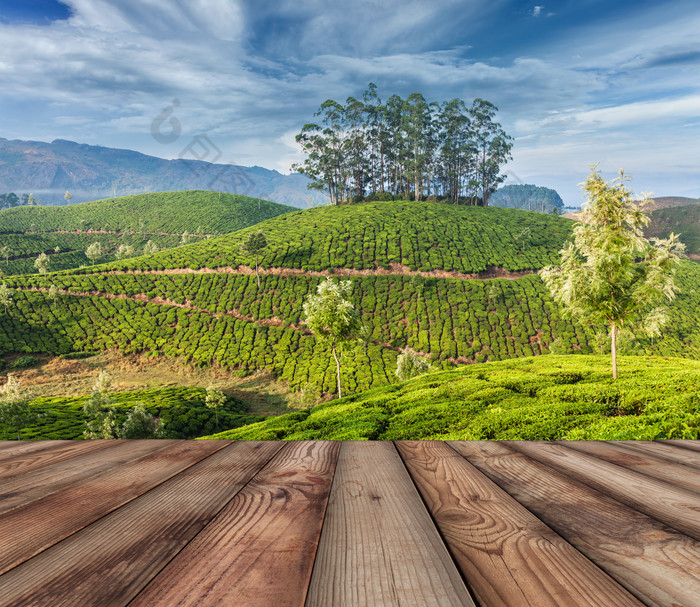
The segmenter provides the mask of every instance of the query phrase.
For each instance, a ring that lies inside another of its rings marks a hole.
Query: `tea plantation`
[[[280,267],[314,271],[342,268],[361,270],[389,269],[393,263],[405,266],[406,270],[425,272],[437,271],[477,273],[496,267],[511,271],[535,270],[557,261],[560,248],[571,232],[573,221],[548,215],[495,207],[452,206],[440,203],[395,201],[315,208],[286,214],[247,229],[205,242],[139,259],[116,262],[103,268],[83,271],[124,270],[160,270],[170,268],[214,268],[254,264],[254,257],[243,252],[240,245],[250,231],[264,230],[268,245],[259,258],[261,267]]]
[[[111,394],[117,424],[123,423],[129,409],[138,404],[143,404],[146,410],[154,416],[160,418],[165,428],[165,438],[192,438],[215,431],[215,412],[205,406],[206,389],[202,388],[184,387],[161,388]],[[82,439],[85,426],[83,407],[90,396],[73,397],[36,398],[32,403],[32,408],[39,416],[35,423],[21,430],[22,439],[60,440]],[[234,428],[265,419],[260,416],[246,414],[246,406],[230,397],[218,412],[219,428]],[[16,430],[0,424],[0,441],[16,438]]]
[[[410,439],[471,440],[615,440],[700,439],[700,361],[651,357],[620,357],[620,378],[614,383],[610,378],[610,359],[602,356],[549,356],[490,363],[423,375],[403,383],[374,389],[369,391],[205,438],[245,440],[387,440]]]
[[[572,224],[570,220],[512,209],[449,206],[435,203],[369,203],[343,207],[325,207],[283,215],[266,221],[252,229],[263,229],[270,244],[262,253],[263,265],[279,273],[263,273],[259,288],[254,276],[228,271],[201,273],[176,269],[190,266],[215,268],[254,263],[240,249],[240,242],[250,229],[149,256],[59,274],[5,277],[14,298],[6,313],[0,309],[0,352],[53,353],[110,348],[179,358],[201,366],[221,365],[246,371],[267,370],[288,383],[291,390],[302,389],[316,395],[335,392],[335,369],[330,351],[303,327],[302,303],[324,278],[302,273],[285,274],[285,269],[354,270],[352,298],[370,338],[345,350],[342,363],[343,384],[350,393],[394,382],[397,353],[406,346],[431,359],[436,368],[548,353],[593,353],[596,336],[592,327],[563,319],[535,273],[513,279],[472,279],[430,276],[442,270],[477,273],[495,266],[513,271],[535,269],[555,260]],[[680,293],[671,311],[671,327],[663,339],[623,340],[621,351],[634,354],[700,357],[700,329],[695,321],[700,304],[700,266],[684,261],[677,277]],[[390,261],[416,268],[416,273],[377,275],[368,268],[387,267]],[[55,301],[49,297],[48,288],[56,286]],[[151,274],[150,269],[175,269]],[[364,234],[364,240],[349,235]]]
[[[0,255],[0,269],[6,274],[37,273],[34,261],[42,251],[50,256],[49,271],[55,271],[93,264],[85,255],[86,247],[95,242],[100,242],[104,255],[95,261],[102,263],[115,260],[115,252],[121,244],[133,246],[136,255],[143,254],[145,244],[150,240],[163,250],[181,245],[183,232],[190,234],[186,239],[195,242],[204,240],[207,235],[225,234],[293,210],[291,207],[249,197],[208,191],[181,191],[134,195],[58,207],[22,206],[0,211],[0,246],[9,248],[8,256]]]
[[[700,259],[700,204],[690,204],[692,205],[662,209],[652,212],[650,225],[646,231],[648,235],[665,238],[671,232],[679,234],[682,241],[686,246],[686,253],[694,259]]]

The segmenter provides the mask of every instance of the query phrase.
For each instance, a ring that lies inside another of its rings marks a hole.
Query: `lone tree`
[[[7,286],[5,282],[0,285],[0,304],[4,305],[5,309],[5,312],[7,312],[7,307],[12,301],[12,297],[10,289]]]
[[[86,417],[84,435],[85,439],[110,439],[114,438],[115,430],[114,410],[109,406],[113,403],[110,395],[111,385],[111,377],[103,370],[101,370],[93,387],[91,396],[88,402],[84,404],[83,409]]]
[[[125,439],[155,439],[164,437],[164,428],[160,419],[155,417],[147,411],[142,403],[139,403],[129,411],[123,424],[116,432],[118,438]]]
[[[226,396],[222,391],[217,389],[212,385],[209,385],[206,390],[206,394],[205,403],[207,407],[215,410],[215,420],[217,432],[219,428],[218,413],[218,409],[224,405],[226,401]]]
[[[342,398],[340,367],[341,350],[343,345],[354,340],[361,326],[359,313],[348,299],[352,290],[352,285],[350,281],[341,281],[337,283],[333,279],[329,278],[324,282],[318,285],[316,295],[309,295],[302,307],[306,318],[305,323],[316,336],[325,341],[330,343],[333,355],[336,363],[338,398]]]
[[[69,191],[66,191],[64,197],[65,201],[66,199],[66,204],[70,204],[70,202],[73,196],[72,195]]]
[[[10,256],[12,252],[10,248],[8,246],[4,245],[4,246],[0,247],[0,255],[6,259],[6,265],[9,265],[9,256]]]
[[[85,255],[91,260],[94,265],[95,260],[103,256],[101,244],[100,242],[95,242],[88,246]]]
[[[37,258],[34,263],[35,267],[37,268],[38,272],[44,275],[45,278],[47,272],[50,261],[49,257],[46,253],[42,252]]]
[[[20,388],[21,382],[15,378],[13,374],[8,374],[6,384],[0,388],[0,422],[9,427],[17,430],[17,439],[21,440],[20,431],[37,420],[38,416],[31,406],[32,396],[24,391]]]
[[[255,266],[257,281],[257,285],[260,286],[259,272],[258,267],[258,261],[259,253],[268,245],[265,235],[261,230],[256,233],[250,233],[242,245],[243,250],[247,253],[255,256]]]
[[[613,378],[617,379],[617,336],[622,327],[642,326],[651,335],[658,334],[666,319],[665,303],[673,300],[678,289],[674,283],[675,270],[684,247],[676,235],[671,234],[668,239],[645,239],[643,229],[650,221],[643,208],[648,204],[648,195],[636,202],[623,182],[627,180],[621,170],[618,178],[609,183],[601,177],[596,165],[582,187],[589,194],[579,223],[573,230],[574,241],[561,250],[561,266],[541,269],[540,275],[556,302],[564,306],[567,316],[586,319],[593,324],[604,324],[610,326]]]

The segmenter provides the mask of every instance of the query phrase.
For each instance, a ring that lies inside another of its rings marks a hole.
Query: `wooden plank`
[[[638,473],[557,444],[541,441],[504,441],[505,444],[589,486],[694,538],[700,541],[700,495],[693,492]]]
[[[647,475],[661,481],[695,492],[700,494],[700,470],[692,467],[677,463],[658,457],[642,448],[637,450],[629,448],[623,445],[597,441],[567,441],[558,443],[562,446],[576,450],[636,472]]]
[[[648,606],[695,605],[700,594],[700,543],[637,511],[503,444],[485,441],[461,442],[449,443],[471,463]]]
[[[279,442],[232,443],[150,491],[0,577],[3,604],[16,606],[43,605],[74,607],[94,607],[126,605],[147,583],[201,531],[232,498],[270,459],[282,447]]]
[[[38,499],[45,499],[54,492],[127,463],[175,443],[176,441],[159,441],[147,440],[115,441],[102,440],[98,441],[83,441],[86,443],[99,442],[98,449],[88,450],[86,454],[52,466],[6,480],[0,484],[0,514]]]
[[[289,442],[250,483],[246,485],[206,528],[192,540],[134,600],[128,607],[233,605],[238,606],[303,607],[340,444],[332,441]]]
[[[149,490],[226,445],[226,441],[177,441],[153,453],[54,493],[45,498],[14,509],[0,516],[0,536],[4,539],[0,545],[0,574],[5,572]]]
[[[77,441],[53,440],[45,441],[3,441],[4,448],[0,452],[0,466],[5,462],[17,456],[32,452],[37,452],[49,449],[55,449],[70,443],[74,443]]]
[[[700,440],[690,440],[686,439],[668,440],[667,439],[658,441],[664,444],[668,444],[684,448],[695,451],[700,451]]]
[[[652,454],[658,457],[687,466],[691,466],[695,468],[700,468],[700,454],[671,443],[662,443],[658,441],[609,441],[610,444],[617,445],[633,450]]]
[[[394,446],[388,442],[345,442],[342,446],[307,600],[306,607],[353,607],[359,605],[380,605],[384,607],[437,605],[446,606],[474,604]]]
[[[0,481],[4,481],[67,461],[98,451],[108,449],[124,441],[90,440],[92,441],[67,441],[42,449],[29,450],[23,453],[17,453],[4,461],[0,461]]]
[[[642,606],[643,604],[509,495],[441,441],[398,441],[397,447],[430,512],[478,603],[490,607],[520,607],[524,605],[585,607]]]

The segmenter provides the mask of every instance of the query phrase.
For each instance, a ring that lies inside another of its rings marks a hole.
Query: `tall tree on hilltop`
[[[589,197],[583,208],[581,221],[573,230],[574,240],[561,251],[561,263],[559,267],[548,267],[541,270],[540,275],[556,302],[564,306],[567,315],[610,327],[613,378],[617,380],[617,336],[621,328],[640,326],[652,335],[658,333],[665,320],[665,303],[673,300],[677,291],[674,281],[675,270],[684,246],[673,233],[665,240],[644,238],[643,230],[650,220],[644,212],[648,196],[636,202],[624,184],[625,178],[621,170],[617,179],[608,184],[600,175],[596,165],[583,186]]]
[[[489,102],[477,97],[469,110],[471,119],[472,135],[477,152],[477,180],[481,188],[483,205],[487,206],[489,196],[506,177],[499,174],[501,165],[511,158],[512,138],[505,133],[500,124],[494,121],[495,115],[498,108]]]

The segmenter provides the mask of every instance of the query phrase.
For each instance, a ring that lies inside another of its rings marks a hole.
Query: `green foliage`
[[[313,407],[303,415],[290,414],[210,437],[243,440],[283,439],[386,440],[409,439],[465,440],[647,440],[667,438],[700,439],[700,397],[696,389],[700,382],[700,361],[647,357],[620,357],[625,373],[614,384],[607,374],[608,359],[596,356],[549,356],[540,359],[527,358],[467,367],[425,375],[395,386],[387,386]]]
[[[217,431],[214,412],[205,406],[206,391],[202,388],[179,386],[173,387],[126,392],[112,392],[109,406],[113,412],[114,429],[123,428],[129,414],[140,403],[148,413],[161,422],[165,438],[188,439]],[[68,397],[35,398],[30,405],[39,415],[36,420],[23,428],[22,438],[35,440],[58,439],[62,440],[81,439],[85,428],[84,405],[89,402],[90,396]],[[246,414],[245,404],[229,397],[219,412],[219,428],[234,428],[261,421],[264,417]],[[0,438],[11,438],[15,428],[0,423]]]
[[[402,350],[397,359],[397,366],[395,374],[400,381],[404,381],[416,376],[430,372],[431,366],[425,359],[409,348],[406,348]]]
[[[38,358],[32,356],[24,356],[20,356],[7,366],[11,369],[25,369],[34,366],[40,362]]]
[[[622,327],[647,326],[652,334],[657,334],[665,319],[662,302],[674,300],[677,289],[674,283],[675,267],[679,262],[678,254],[682,252],[683,246],[672,233],[667,240],[650,242],[643,237],[642,231],[649,219],[644,213],[645,200],[636,202],[624,184],[623,174],[612,183],[607,183],[595,169],[585,182],[584,188],[589,197],[582,213],[582,221],[573,229],[574,241],[562,250],[561,266],[557,268],[547,267],[539,273],[557,303],[564,306],[568,315],[585,319],[595,324],[606,324],[610,326],[613,358],[613,377],[617,378],[616,359],[616,334]]]
[[[188,232],[188,242],[199,242],[214,234],[228,233],[295,209],[291,207],[249,197],[205,191],[185,191],[135,195],[58,207],[23,206],[0,211],[0,234],[4,244],[0,249],[0,257],[5,259],[5,274],[31,273],[38,269],[33,265],[38,254],[43,253],[48,256],[53,271],[75,268],[97,261],[111,261],[141,253],[148,254],[182,244],[182,232]],[[103,254],[91,259],[84,252],[93,242],[99,243]]]
[[[145,270],[171,268],[215,268],[244,265],[253,266],[256,255],[243,252],[241,245],[253,233],[263,230],[268,244],[260,258],[260,265],[270,268],[281,267],[321,272],[330,268],[387,269],[393,264],[403,265],[415,271],[429,272],[437,270],[470,273],[486,272],[489,268],[498,267],[510,271],[535,270],[558,261],[558,252],[570,234],[574,222],[567,219],[511,209],[454,206],[437,203],[396,201],[392,203],[378,202],[336,207],[326,206],[286,214],[253,227],[186,247],[160,252],[152,256],[132,259],[85,271],[101,271],[105,269]],[[532,235],[524,243],[519,236],[528,227]]]
[[[21,382],[15,378],[13,374],[8,374],[6,383],[0,389],[0,424],[1,424],[17,432],[17,440],[21,440],[21,430],[27,427],[38,419],[38,414],[31,405],[31,396],[21,389]]]
[[[164,435],[164,430],[161,421],[148,412],[145,408],[143,404],[137,404],[134,408],[130,410],[125,421],[117,433],[118,438],[125,439],[149,439],[162,438]]]
[[[226,403],[226,397],[224,393],[210,385],[207,389],[206,394],[205,403],[207,407],[214,410],[217,430],[218,428],[218,411]]]
[[[348,281],[337,282],[330,278],[318,285],[316,294],[312,294],[307,297],[303,305],[305,323],[316,336],[330,344],[337,368],[337,381],[338,397],[342,397],[340,370],[340,349],[349,342],[355,339],[361,327],[359,315],[352,303],[348,299],[352,290],[352,283]]]
[[[686,252],[691,259],[700,259],[700,204],[696,203],[684,206],[655,210],[650,215],[650,222],[645,231],[646,237],[667,238],[672,233],[678,234],[679,238],[686,246]]]

